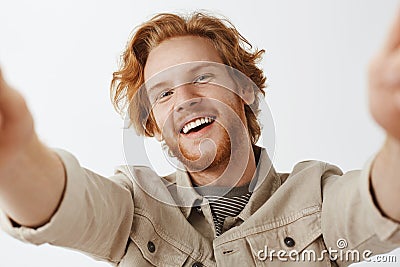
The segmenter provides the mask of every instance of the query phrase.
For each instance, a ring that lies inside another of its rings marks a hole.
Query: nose
[[[176,111],[179,112],[189,111],[194,108],[197,104],[201,103],[202,99],[196,92],[196,91],[191,84],[186,84],[188,85],[183,85],[178,87],[175,91],[176,97],[176,101],[175,103],[176,107]]]

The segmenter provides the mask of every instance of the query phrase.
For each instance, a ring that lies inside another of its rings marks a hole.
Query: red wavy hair
[[[114,106],[119,113],[123,114],[129,104],[129,115],[130,121],[138,134],[152,137],[158,129],[153,115],[149,109],[147,97],[143,91],[137,92],[144,82],[144,68],[150,51],[162,42],[170,38],[182,36],[198,36],[210,40],[219,54],[224,64],[236,69],[243,73],[252,80],[257,87],[255,94],[260,92],[264,95],[265,83],[266,79],[262,71],[257,65],[265,51],[256,49],[252,52],[252,46],[226,18],[220,18],[200,12],[185,15],[162,13],[157,15],[136,28],[122,56],[121,65],[118,71],[114,72],[111,84],[111,96]],[[249,106],[245,105],[245,111],[248,129],[252,143],[256,143],[261,133],[261,129],[257,119],[259,102],[256,96],[254,103]]]

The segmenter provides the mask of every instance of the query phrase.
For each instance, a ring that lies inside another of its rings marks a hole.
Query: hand
[[[61,201],[65,186],[65,171],[61,161],[54,151],[52,151],[40,142],[34,130],[33,120],[23,97],[17,91],[13,89],[5,82],[0,72],[0,208],[11,218],[20,225],[31,227],[37,227],[42,225],[49,221]]]
[[[0,70],[0,174],[7,167],[11,167],[11,162],[29,143],[33,138],[35,136],[32,117],[22,96],[15,90],[10,87],[4,80]]]
[[[384,128],[388,136],[400,143],[400,10],[399,10],[395,19],[394,23],[387,39],[380,53],[372,60],[369,71],[369,102],[371,114],[380,126]]]

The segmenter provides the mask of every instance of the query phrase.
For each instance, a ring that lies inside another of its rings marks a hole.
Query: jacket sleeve
[[[133,205],[132,184],[127,177],[120,173],[108,179],[81,167],[76,159],[68,152],[61,150],[55,150],[64,164],[67,180],[63,198],[57,210],[48,223],[36,229],[15,225],[4,212],[0,212],[0,224],[3,230],[19,240],[39,245],[40,244],[47,243],[80,251],[96,259],[115,263],[119,262],[125,253],[133,218]]]
[[[394,249],[400,247],[400,224],[383,215],[374,201],[373,195],[371,189],[370,176],[374,157],[372,157],[361,171],[351,171],[344,174],[336,167],[330,164],[326,164],[322,182],[322,192],[323,196],[322,211],[322,231],[327,248],[330,248],[338,250],[337,256],[342,255],[347,251],[355,250],[359,251],[360,261],[365,260],[363,254],[368,258],[374,255],[385,253]],[[346,266],[352,263],[352,257],[349,252],[349,256],[345,256],[337,259],[337,263],[341,266]]]

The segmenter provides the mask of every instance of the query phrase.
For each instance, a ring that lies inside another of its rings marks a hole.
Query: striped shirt
[[[222,187],[216,187],[206,186],[208,187],[195,188],[198,193],[208,200],[211,210],[213,217],[214,227],[215,225],[216,236],[222,235],[223,231],[223,227],[225,219],[229,216],[233,217],[237,216],[241,212],[248,202],[250,198],[252,193],[248,189],[248,184],[246,185],[232,188],[227,194],[222,195],[218,193],[224,190],[229,191]]]

